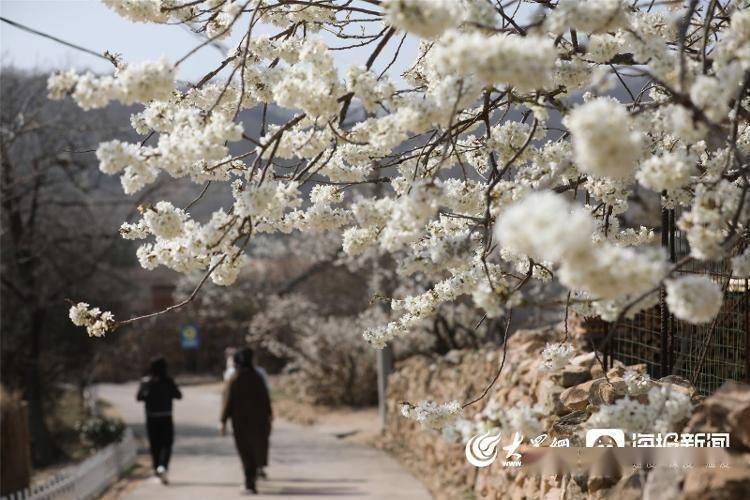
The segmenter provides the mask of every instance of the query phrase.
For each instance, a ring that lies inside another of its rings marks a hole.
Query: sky
[[[0,0],[0,16],[97,52],[109,51],[122,54],[126,62],[156,59],[163,55],[174,63],[201,41],[182,26],[135,23],[122,18],[96,0]],[[21,69],[44,71],[63,68],[90,69],[96,72],[112,72],[112,65],[107,61],[59,44],[53,41],[18,29],[5,23],[0,23],[0,51],[3,65],[12,65]],[[219,63],[223,56],[213,47],[204,47],[181,65],[177,78],[185,80],[196,80]],[[341,69],[353,64],[363,64],[373,47],[333,52],[337,65]],[[402,55],[389,73],[395,77],[408,67],[416,51],[416,41],[408,38],[402,50]],[[389,62],[398,40],[395,36],[381,57],[383,66]],[[260,26],[258,32],[277,32],[272,27]],[[329,36],[323,36],[332,45],[343,45]],[[230,40],[223,41],[228,47],[236,44]],[[233,36],[237,41],[240,35],[238,30]]]

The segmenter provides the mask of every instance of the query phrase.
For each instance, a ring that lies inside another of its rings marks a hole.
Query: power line
[[[66,41],[51,35],[39,31],[24,25],[1,16],[0,17],[0,21],[7,23],[17,28],[48,39],[52,40],[61,44],[111,62],[113,61],[101,53],[95,51]]]

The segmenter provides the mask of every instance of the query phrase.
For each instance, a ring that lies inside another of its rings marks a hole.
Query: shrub
[[[377,403],[375,356],[372,350],[361,337],[362,326],[367,320],[366,316],[352,317],[329,316],[324,318],[316,314],[314,305],[299,295],[290,295],[282,298],[276,296],[270,299],[265,309],[252,320],[248,340],[252,345],[261,346],[276,355],[288,360],[286,370],[293,375],[299,389],[299,396],[315,404],[362,406]]]
[[[100,448],[112,443],[120,441],[125,431],[125,425],[121,419],[104,416],[92,416],[79,422],[77,428],[80,434],[82,441],[92,448]]]

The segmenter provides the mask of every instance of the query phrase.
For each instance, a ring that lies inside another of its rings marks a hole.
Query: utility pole
[[[378,407],[381,432],[385,430],[387,423],[387,385],[388,377],[393,370],[394,360],[393,350],[389,344],[378,350],[376,355],[378,398]],[[380,279],[376,281],[375,287],[377,294],[383,297],[392,297],[394,287],[392,281]],[[373,261],[373,275],[377,276],[378,270],[392,268],[392,261],[383,257]],[[374,196],[378,198],[382,195],[384,188],[383,183],[376,183],[373,189]],[[390,313],[390,300],[384,300],[380,299],[380,307],[386,314]]]
[[[388,376],[393,370],[393,352],[391,347],[387,344],[384,348],[377,350],[377,373],[378,395],[378,405],[380,425],[381,431],[385,429],[387,422],[387,382]]]

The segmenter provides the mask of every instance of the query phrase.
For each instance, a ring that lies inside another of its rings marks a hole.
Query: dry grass
[[[295,391],[290,386],[294,380],[282,375],[270,377],[272,402],[274,414],[278,417],[302,425],[324,427],[342,440],[379,447],[379,442],[380,433],[377,408],[373,407],[356,408],[341,406],[314,405],[298,398]]]

